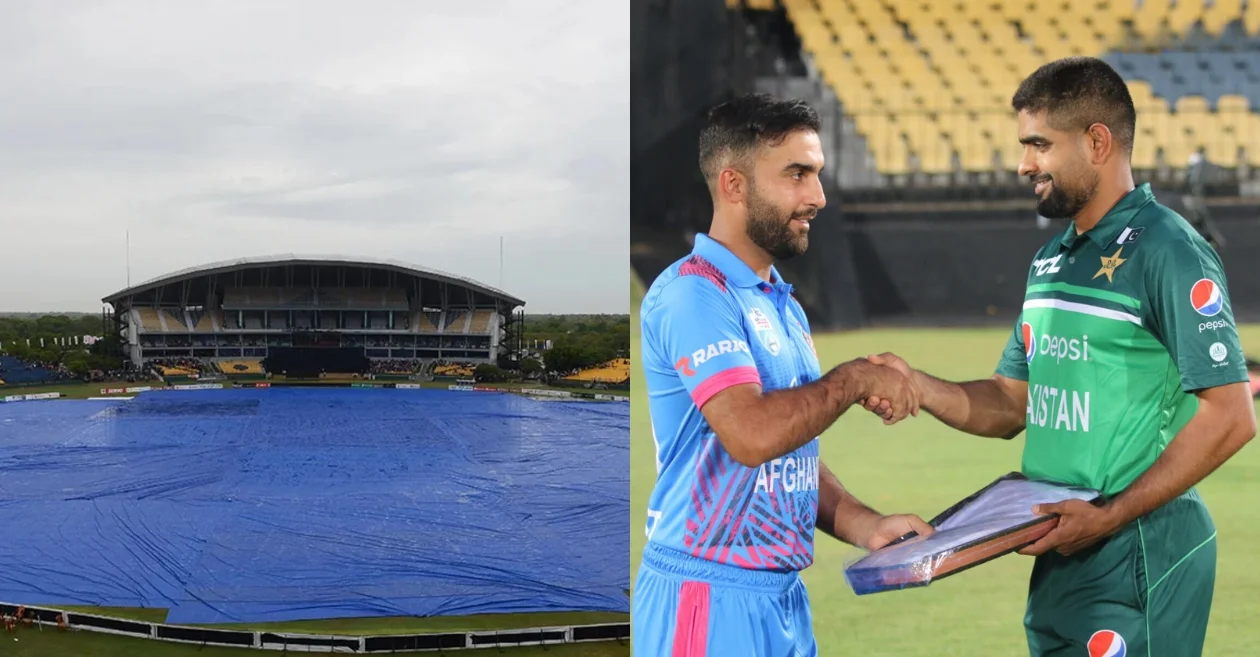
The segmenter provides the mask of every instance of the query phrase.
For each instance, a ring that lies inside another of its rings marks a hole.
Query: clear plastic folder
[[[936,532],[928,537],[909,534],[878,550],[868,553],[845,566],[845,577],[851,588],[859,595],[922,586],[1023,548],[1042,538],[1058,524],[1057,516],[1034,514],[1034,505],[1076,499],[1098,504],[1103,500],[1099,491],[1047,482],[1030,480],[1020,473],[1012,473],[1002,477],[953,506],[930,521]]]

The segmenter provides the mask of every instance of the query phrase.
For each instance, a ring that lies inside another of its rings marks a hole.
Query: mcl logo
[[[1041,276],[1050,273],[1057,273],[1061,270],[1059,263],[1062,257],[1062,253],[1051,258],[1040,259],[1034,260],[1033,264],[1036,269],[1035,276]]]

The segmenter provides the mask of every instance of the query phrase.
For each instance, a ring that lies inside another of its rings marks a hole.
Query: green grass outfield
[[[817,540],[815,564],[803,574],[811,598],[814,624],[821,655],[878,655],[882,657],[1016,656],[1028,654],[1022,627],[1025,594],[1032,558],[1012,555],[923,588],[856,597],[843,581],[843,563],[859,551],[824,535]],[[957,434],[926,414],[888,428],[859,408],[847,413],[821,437],[823,462],[861,499],[882,512],[913,512],[928,518],[1001,475],[1019,468],[1022,437],[1009,442]],[[1255,655],[1260,651],[1260,573],[1254,557],[1260,537],[1260,445],[1251,444],[1199,486],[1219,529],[1219,562],[1216,591],[1205,656]],[[881,351],[895,351],[917,367],[946,378],[965,379],[991,376],[1009,329],[881,329],[814,337],[824,371],[839,362]],[[636,365],[632,382],[631,565],[633,582],[643,546],[646,504],[654,479],[654,452],[641,372]],[[1243,345],[1260,352],[1260,325],[1242,328]],[[638,315],[633,318],[632,359],[639,364]]]

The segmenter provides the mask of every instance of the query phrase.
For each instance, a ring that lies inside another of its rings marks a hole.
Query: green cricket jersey
[[[998,365],[997,374],[1029,382],[1023,470],[1027,476],[1099,489],[1108,495],[1118,493],[1149,468],[1198,407],[1193,391],[1248,380],[1244,357],[1234,322],[1221,263],[1215,252],[1180,215],[1157,203],[1145,183],[1122,198],[1094,228],[1078,236],[1074,225],[1042,247],[1029,270],[1023,309]]]

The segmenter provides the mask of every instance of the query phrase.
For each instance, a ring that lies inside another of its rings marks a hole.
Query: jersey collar
[[[1143,183],[1120,199],[1094,227],[1083,234],[1100,248],[1106,248],[1109,243],[1115,240],[1142,208],[1154,199],[1149,183]],[[1070,222],[1061,239],[1063,247],[1071,247],[1079,236],[1076,231],[1074,223]]]
[[[745,263],[727,248],[706,234],[697,232],[692,253],[710,262],[726,276],[727,282],[739,287],[748,288],[756,287],[766,291],[778,284],[782,284],[782,280],[776,268],[772,265],[771,270],[771,278],[774,284],[768,283],[759,276]]]

